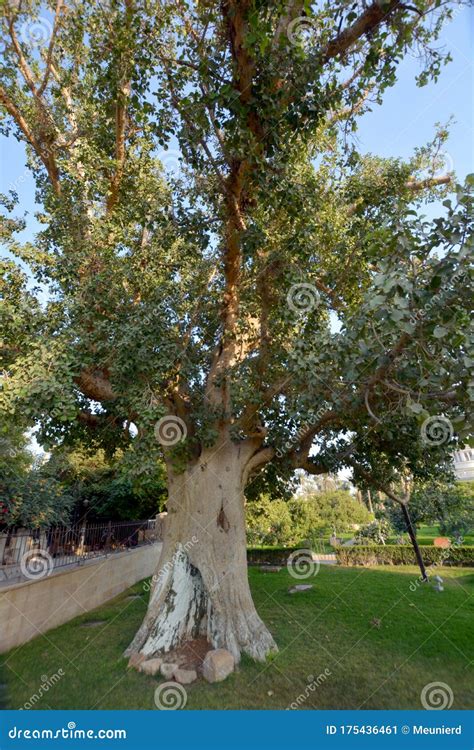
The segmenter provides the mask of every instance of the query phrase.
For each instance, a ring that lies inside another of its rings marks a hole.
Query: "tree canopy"
[[[456,187],[453,176],[436,174],[443,128],[407,162],[359,154],[350,137],[359,116],[395,82],[397,63],[414,48],[425,61],[419,80],[421,86],[450,58],[434,44],[451,9],[443,2],[306,3],[214,2],[145,3],[135,0],[97,4],[72,1],[43,4],[5,1],[2,5],[3,62],[0,70],[2,130],[27,143],[29,165],[36,178],[42,228],[34,242],[20,243],[16,234],[25,221],[14,217],[15,194],[5,195],[1,237],[13,256],[25,262],[49,296],[42,306],[14,261],[4,260],[4,309],[2,407],[38,423],[46,445],[69,440],[122,449],[151,467],[168,437],[156,439],[154,426],[166,414],[183,439],[173,450],[173,462],[186,462],[215,440],[224,425],[233,440],[263,438],[255,468],[271,459],[281,475],[300,467],[317,473],[356,463],[387,479],[397,462],[408,460],[413,470],[423,472],[427,444],[420,429],[430,417],[448,421],[449,439],[465,435],[470,359],[468,251],[472,229],[472,182]],[[455,196],[444,201],[444,215],[435,221],[420,218],[419,205],[439,194],[448,182]],[[443,450],[431,440],[430,462],[443,461]]]

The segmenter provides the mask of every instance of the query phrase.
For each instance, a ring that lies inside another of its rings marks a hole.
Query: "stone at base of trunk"
[[[174,678],[178,683],[186,685],[186,684],[190,684],[197,679],[197,674],[195,670],[177,669],[174,674]]]
[[[175,673],[178,669],[178,665],[175,663],[167,663],[161,663],[161,670],[160,668],[161,673],[165,679],[172,679]]]
[[[235,662],[231,653],[224,649],[218,649],[209,651],[204,660],[202,670],[204,678],[209,682],[213,683],[222,681],[234,671]]]
[[[143,661],[140,664],[138,668],[139,671],[145,674],[153,676],[157,674],[160,670],[162,662],[161,658],[154,658],[149,660]]]

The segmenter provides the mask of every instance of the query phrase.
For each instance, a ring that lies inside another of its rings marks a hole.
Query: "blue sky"
[[[407,57],[399,67],[397,84],[385,94],[384,103],[362,118],[359,130],[360,145],[363,151],[369,151],[381,156],[409,156],[417,145],[422,145],[432,139],[437,121],[444,125],[452,115],[455,120],[450,129],[450,136],[445,151],[458,177],[462,179],[474,169],[473,110],[474,17],[474,8],[462,7],[451,23],[445,27],[438,46],[444,46],[451,51],[453,61],[444,67],[436,85],[432,83],[422,88],[416,86],[415,77],[420,70],[420,61]]]
[[[358,139],[361,150],[382,156],[406,157],[412,154],[415,147],[423,145],[433,138],[436,123],[446,124],[451,116],[456,120],[451,127],[450,137],[445,149],[447,164],[455,170],[459,178],[463,179],[467,173],[474,171],[473,112],[474,9],[463,7],[456,12],[453,21],[445,27],[438,46],[444,46],[451,51],[453,62],[443,69],[437,84],[432,83],[422,88],[416,87],[415,76],[420,70],[420,61],[408,56],[399,67],[399,79],[396,85],[385,93],[384,103],[365,115],[360,121]],[[34,206],[34,183],[24,167],[24,148],[13,139],[0,136],[0,192],[5,192],[13,187],[19,194],[22,208],[29,211],[28,227],[23,236],[27,238],[31,237],[37,225],[33,218]],[[427,214],[436,213],[436,205],[426,209]]]

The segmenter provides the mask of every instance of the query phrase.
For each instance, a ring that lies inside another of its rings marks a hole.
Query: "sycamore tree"
[[[38,425],[43,446],[81,444],[123,453],[124,461],[146,473],[165,460],[168,486],[166,533],[145,619],[126,653],[156,654],[203,633],[212,645],[262,660],[277,646],[255,609],[247,581],[244,493],[289,478],[298,468],[317,475],[352,467],[357,480],[388,488],[398,469],[408,467],[414,476],[444,463],[448,446],[465,437],[469,390],[468,257],[472,227],[472,180],[462,187],[443,168],[443,127],[406,162],[359,153],[351,136],[359,118],[395,82],[397,67],[407,53],[420,56],[419,85],[437,76],[450,55],[435,43],[454,6],[440,0],[360,2],[266,2],[259,0],[107,0],[103,2],[2,0],[0,98],[2,133],[26,143],[28,166],[36,179],[39,232],[26,244],[18,233],[25,221],[15,202],[15,182],[3,201],[2,239],[10,252],[5,262],[2,409]],[[423,218],[422,203],[444,196],[443,214],[434,222]],[[41,302],[17,261],[27,266],[41,288]]]

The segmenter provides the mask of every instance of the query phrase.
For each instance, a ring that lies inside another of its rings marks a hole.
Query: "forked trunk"
[[[264,660],[268,653],[277,649],[271,635],[255,610],[248,583],[243,489],[248,462],[252,455],[248,445],[227,443],[204,451],[199,460],[181,474],[169,471],[169,494],[163,548],[153,580],[148,611],[140,628],[126,652],[128,656],[139,653],[149,656],[168,652],[193,638],[204,635],[214,648],[227,648],[238,662],[242,651],[258,660]]]

